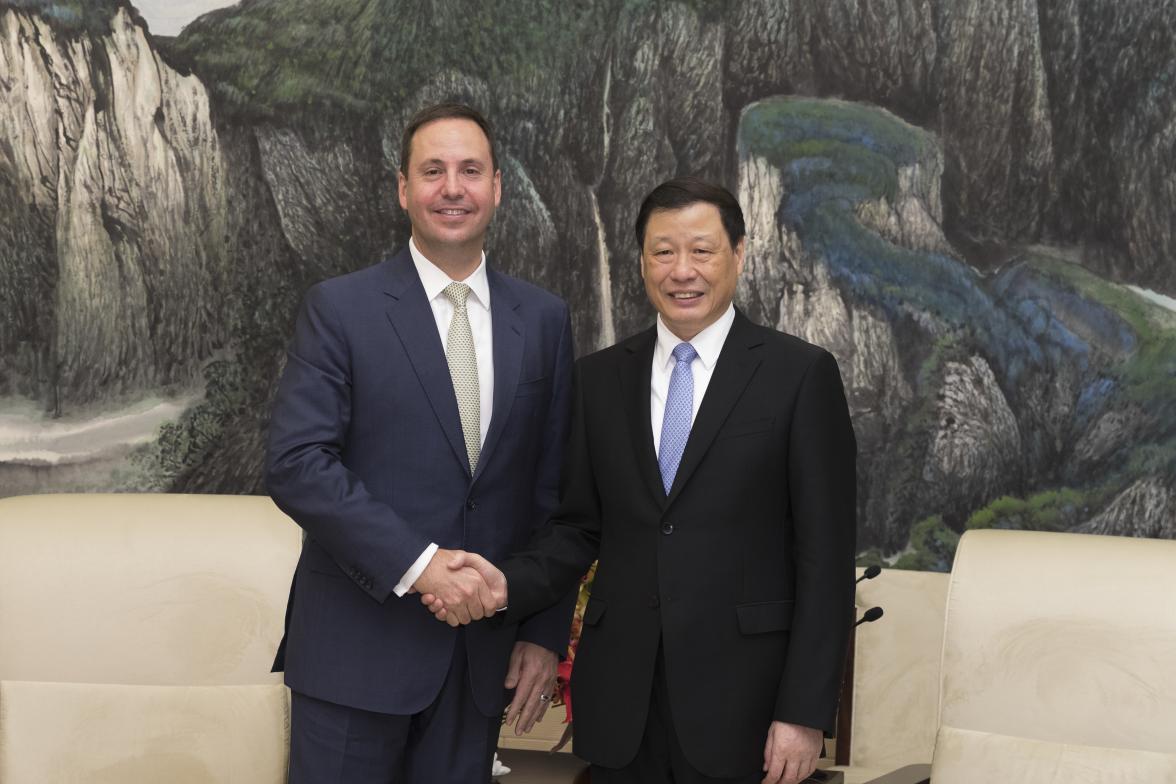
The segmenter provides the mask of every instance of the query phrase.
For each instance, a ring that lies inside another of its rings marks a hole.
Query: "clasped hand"
[[[414,590],[420,593],[422,603],[439,619],[454,627],[490,616],[507,604],[507,583],[502,572],[480,555],[466,551],[438,549],[424,571],[413,585]]]

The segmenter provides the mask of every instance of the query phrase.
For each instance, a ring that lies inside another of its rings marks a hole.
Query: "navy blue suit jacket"
[[[568,309],[562,299],[531,285],[488,269],[494,365],[493,413],[476,472],[470,475],[455,395],[436,322],[407,248],[377,265],[320,283],[307,292],[276,398],[269,433],[266,479],[272,497],[306,532],[287,611],[286,634],[274,663],[292,689],[330,702],[391,714],[413,714],[426,708],[440,691],[452,657],[457,631],[433,618],[416,595],[394,596],[393,587],[430,543],[477,552],[497,563],[545,524],[557,500],[559,472],[568,426],[573,348]],[[485,716],[500,715],[506,699],[503,682],[510,652],[517,638],[564,652],[575,594],[520,625],[474,623],[465,631],[474,699]]]

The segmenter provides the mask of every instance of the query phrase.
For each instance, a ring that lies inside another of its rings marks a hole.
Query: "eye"
[[[465,169],[465,174],[472,177],[474,176],[478,176],[481,174],[481,170],[475,167],[469,167]]]
[[[433,177],[437,176],[441,174],[441,170],[435,167],[431,167],[423,170],[423,175],[427,177]]]
[[[695,248],[693,251],[694,255],[699,256],[705,257],[709,256],[713,254],[713,250],[706,248]]]

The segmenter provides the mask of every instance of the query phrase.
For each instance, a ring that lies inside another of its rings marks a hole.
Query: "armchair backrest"
[[[984,530],[965,533],[957,551],[947,599],[937,731],[931,780],[953,784],[1036,782],[1087,784],[1118,782],[1176,782],[1176,542],[1076,534]]]
[[[301,544],[301,530],[266,497],[146,494],[89,495],[79,494],[0,498],[0,676],[1,680],[154,685],[215,685],[281,683],[281,677],[269,672],[282,627],[288,590]]]

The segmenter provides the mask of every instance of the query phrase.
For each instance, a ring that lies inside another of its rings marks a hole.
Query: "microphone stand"
[[[853,679],[855,657],[856,627],[864,623],[873,622],[882,616],[882,607],[873,607],[866,611],[861,619],[853,624],[847,646],[845,671],[843,677],[836,723],[836,740],[835,765],[849,765],[852,733]],[[856,580],[855,585],[878,576],[881,570],[877,565],[866,568],[861,577]]]

